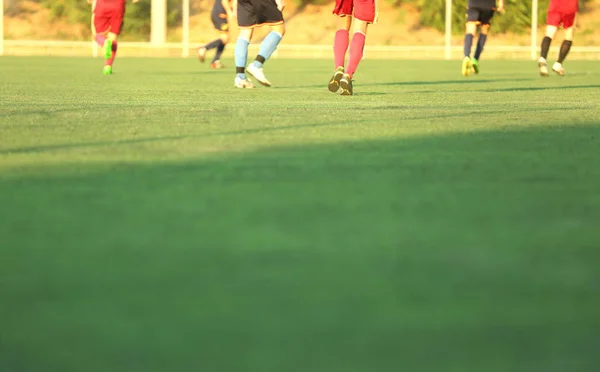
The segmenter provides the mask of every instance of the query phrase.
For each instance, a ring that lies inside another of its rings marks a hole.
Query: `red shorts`
[[[547,25],[559,27],[561,24],[565,30],[573,26],[575,21],[576,13],[563,13],[559,12],[549,11],[547,15]]]
[[[333,14],[340,16],[352,16],[357,19],[367,22],[372,23],[375,21],[376,11],[376,7],[375,0],[336,0],[336,4],[334,9]]]
[[[97,33],[101,33],[110,32],[119,35],[123,24],[124,13],[125,13],[124,9],[96,9],[94,12],[94,17],[93,21],[96,34]]]

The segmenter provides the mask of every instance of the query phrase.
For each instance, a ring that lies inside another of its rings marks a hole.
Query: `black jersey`
[[[226,14],[225,8],[223,7],[222,0],[215,0],[215,2],[212,9],[212,14],[215,15],[222,14]]]
[[[490,9],[490,10],[496,8],[496,0],[469,0],[468,5],[469,8]]]

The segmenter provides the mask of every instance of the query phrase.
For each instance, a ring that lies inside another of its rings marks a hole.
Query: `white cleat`
[[[199,47],[198,49],[197,47],[197,52],[198,58],[200,62],[204,63],[205,61],[207,50],[205,47]]]
[[[245,89],[250,89],[254,88],[254,86],[250,79],[246,78],[247,79],[241,79],[240,77],[236,76],[234,80],[234,85],[236,88]]]
[[[541,76],[545,77],[549,76],[549,73],[547,65],[547,60],[542,57],[540,57],[538,61],[538,63],[539,71]]]
[[[259,68],[255,67],[252,63],[246,68],[246,72],[253,76],[255,78],[256,78],[259,83],[264,86],[269,87],[271,86],[271,84],[265,76],[263,70],[263,68]]]
[[[554,62],[553,68],[552,68],[554,72],[561,76],[564,76],[565,72],[565,70],[561,63],[557,62],[555,64]]]

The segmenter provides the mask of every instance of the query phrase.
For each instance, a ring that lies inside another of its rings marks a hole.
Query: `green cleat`
[[[104,55],[105,59],[109,59],[111,58],[112,50],[112,45],[113,43],[111,39],[106,39],[103,45]]]
[[[479,70],[478,60],[474,58],[472,58],[471,61],[472,70],[475,74],[479,74],[480,68]]]
[[[111,75],[112,73],[112,66],[108,65],[105,65],[103,70],[103,74],[106,75]]]

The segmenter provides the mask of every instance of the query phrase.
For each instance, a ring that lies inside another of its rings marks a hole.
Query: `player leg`
[[[247,69],[250,74],[255,77],[260,84],[267,87],[271,87],[271,84],[264,74],[263,65],[270,57],[277,47],[285,34],[285,25],[282,20],[281,23],[271,25],[271,31],[265,38],[261,44],[258,54],[253,62],[249,65]]]
[[[255,88],[251,81],[247,78],[246,74],[246,70],[248,49],[249,44],[253,34],[253,28],[244,27],[240,29],[237,41],[236,40],[235,53],[236,75],[234,82],[234,85],[238,88]]]
[[[479,74],[479,60],[484,48],[490,28],[491,20],[494,14],[494,10],[490,10],[482,13],[480,18],[481,24],[480,31],[476,48],[474,56],[471,61],[472,69],[475,73],[475,74]]]
[[[461,72],[463,76],[469,76],[470,72],[472,68],[471,59],[471,52],[473,41],[475,35],[479,24],[480,14],[480,10],[475,8],[467,8],[467,21],[465,26],[464,49],[464,55],[461,68]]]
[[[226,14],[213,13],[211,16],[211,20],[215,28],[219,33],[219,38],[216,39],[207,44],[201,46],[197,48],[197,53],[199,61],[203,63],[205,60],[207,51],[214,49],[218,49],[222,46],[223,42],[220,34],[224,31],[228,31],[228,27],[227,18]]]
[[[227,26],[227,30],[225,31],[220,32],[219,38],[220,42],[219,46],[218,46],[215,54],[211,63],[211,67],[217,69],[223,68],[224,67],[222,63],[221,64],[220,59],[225,48],[229,41],[229,35],[228,24]]]
[[[112,10],[110,18],[110,28],[107,34],[107,39],[104,44],[105,63],[104,70],[104,74],[108,75],[112,74],[112,69],[114,61],[116,57],[118,45],[117,39],[122,27],[125,8],[117,10]]]
[[[253,28],[258,25],[258,21],[256,12],[252,3],[250,0],[237,0],[237,15],[239,30],[239,32],[234,51],[236,68],[236,76],[234,80],[234,86],[238,88],[254,88],[254,86],[250,80],[246,75],[246,71],[248,48],[251,39],[253,35]]]
[[[336,32],[334,39],[334,73],[329,82],[328,87],[329,91],[336,93],[339,89],[340,81],[345,71],[344,69],[346,54],[349,44],[349,32],[352,22],[352,15],[341,14],[338,18],[338,29]],[[340,6],[344,5],[340,0]],[[348,13],[352,13],[351,7]],[[336,4],[336,9],[334,9],[334,13],[336,12],[337,6]],[[351,2],[346,2],[351,4]]]
[[[545,36],[542,41],[540,51],[540,57],[538,60],[538,66],[540,75],[546,77],[549,75],[547,64],[547,57],[550,46],[552,41],[556,34],[558,27],[561,23],[561,14],[554,12],[548,12],[547,17],[547,24]]]
[[[563,25],[565,29],[565,37],[561,46],[558,59],[553,67],[553,71],[562,76],[564,75],[565,71],[562,65],[569,52],[573,42],[575,29],[575,14],[568,14],[563,16]]]
[[[256,1],[261,10],[257,17],[257,25],[270,25],[270,33],[265,37],[260,46],[259,52],[254,61],[247,68],[248,73],[255,77],[261,85],[269,87],[271,84],[264,74],[263,65],[271,56],[276,50],[286,31],[282,10],[284,6],[282,2],[270,0],[253,0]]]
[[[374,0],[354,0],[354,13],[352,23],[352,27],[353,33],[348,52],[349,56],[346,71],[343,75],[340,81],[341,95],[353,95],[353,77],[363,57],[368,25],[375,22],[376,14],[376,4]]]
[[[465,28],[464,49],[464,56],[461,69],[462,76],[469,76],[470,72],[472,68],[471,58],[470,56],[474,37],[476,33],[478,23],[475,21],[468,21]]]
[[[353,21],[353,34],[349,49],[349,54],[347,68],[340,81],[341,95],[353,95],[353,88],[352,79],[363,56],[367,30],[369,22],[354,18]]]

